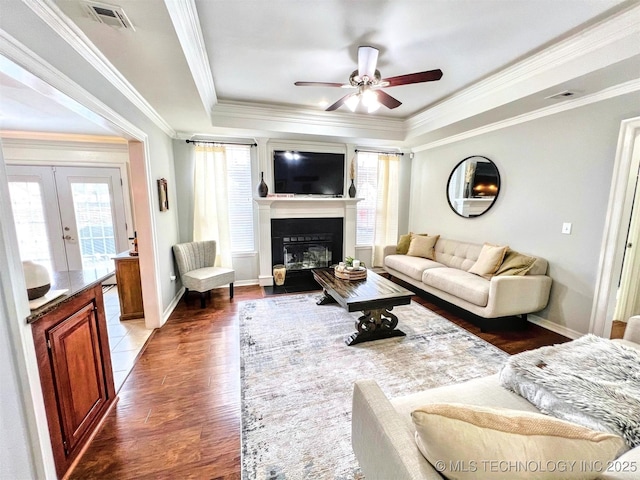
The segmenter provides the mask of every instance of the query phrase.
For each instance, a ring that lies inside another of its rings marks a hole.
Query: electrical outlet
[[[572,230],[572,223],[565,222],[562,226],[562,233],[565,234],[570,235]]]

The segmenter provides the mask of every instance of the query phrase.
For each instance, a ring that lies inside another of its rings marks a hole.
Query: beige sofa
[[[441,387],[389,400],[374,380],[355,381],[352,414],[352,446],[362,470],[367,480],[439,480],[443,478],[419,451],[414,437],[416,429],[411,418],[411,412],[424,405],[438,403],[457,403],[490,407],[498,407],[531,412],[539,412],[536,407],[520,396],[502,387],[497,374],[454,385]],[[640,446],[621,455],[617,460],[629,466],[626,471],[604,473],[599,478],[610,480],[629,480],[640,478]],[[640,351],[640,315],[630,319],[626,329],[624,339],[615,341]]]
[[[526,314],[539,311],[547,306],[552,280],[547,274],[548,263],[545,259],[538,257],[527,274],[523,276],[494,276],[489,279],[468,272],[480,255],[483,245],[439,238],[434,247],[434,260],[413,256],[396,254],[396,245],[384,247],[384,269],[389,274],[437,297],[485,319],[513,316],[526,316]]]

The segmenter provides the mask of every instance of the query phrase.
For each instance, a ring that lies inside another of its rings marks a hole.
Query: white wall
[[[541,256],[550,262],[549,274],[554,279],[549,306],[539,316],[574,331],[584,333],[588,331],[609,192],[620,122],[640,114],[640,94],[635,93],[597,103],[460,141],[452,144],[416,153],[413,161],[409,223],[409,230],[439,234],[444,237],[479,243],[507,244],[513,249]],[[495,162],[501,174],[501,190],[495,205],[487,214],[477,218],[467,219],[457,216],[449,207],[446,196],[446,184],[449,174],[459,161],[470,155],[484,155]],[[572,235],[561,235],[562,222],[572,222]]]

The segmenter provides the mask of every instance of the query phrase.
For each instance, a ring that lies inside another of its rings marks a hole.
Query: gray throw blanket
[[[587,335],[567,343],[520,353],[509,358],[500,373],[501,385],[524,397],[544,413],[599,431],[605,431],[620,435],[631,448],[640,446],[640,353],[632,349],[593,335]]]

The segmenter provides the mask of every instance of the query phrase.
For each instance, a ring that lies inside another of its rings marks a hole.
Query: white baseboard
[[[185,291],[185,287],[181,287],[165,310],[163,314],[162,325],[164,325],[171,315],[175,309],[182,297]]]
[[[583,333],[573,330],[538,316],[530,314],[528,314],[526,319],[530,322],[549,330],[572,339],[576,339],[584,335]]]
[[[272,286],[273,284],[273,276],[271,275],[260,275],[258,279],[259,283],[259,285],[264,286]]]
[[[244,286],[259,285],[259,283],[258,279],[248,279],[250,280],[246,280],[236,281],[234,282],[234,286]]]

